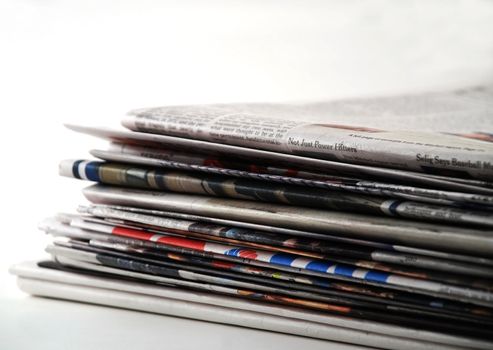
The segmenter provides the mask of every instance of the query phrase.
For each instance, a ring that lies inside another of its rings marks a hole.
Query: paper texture
[[[222,105],[176,106],[133,110],[121,123],[131,130],[183,137],[273,151],[310,157],[359,164],[416,171],[441,175],[450,175],[460,177],[471,177],[489,180],[493,180],[493,144],[462,136],[410,131],[390,131],[363,126],[343,125],[331,122],[330,113],[330,104],[324,104],[326,116],[322,122],[316,123],[304,121],[303,116],[313,109],[311,104],[292,108],[302,113],[291,119],[273,118],[270,114],[281,115],[291,106],[279,106],[280,112],[271,112],[278,106],[274,105],[265,106],[259,105],[252,108],[242,105]],[[487,133],[484,138],[488,140]],[[485,103],[490,102],[485,98]]]

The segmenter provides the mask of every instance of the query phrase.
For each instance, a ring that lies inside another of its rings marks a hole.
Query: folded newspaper
[[[108,148],[89,151],[96,159],[62,160],[59,166],[60,175],[94,183],[82,191],[89,202],[80,206],[75,213],[60,213],[41,222],[40,229],[54,237],[46,249],[53,260],[19,264],[12,268],[21,289],[31,294],[173,315],[387,349],[493,349],[493,134],[493,88],[479,88],[461,91],[379,99],[293,105],[273,104],[178,106],[133,110],[121,122],[128,130],[72,125],[68,129],[109,140]]]

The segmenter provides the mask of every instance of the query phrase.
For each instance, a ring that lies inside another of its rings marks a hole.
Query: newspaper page
[[[417,131],[406,130],[394,131],[375,127],[340,124],[333,117],[336,107],[342,103],[320,103],[294,106],[260,105],[211,105],[163,107],[133,110],[123,119],[122,124],[130,130],[169,135],[203,140],[327,160],[407,170],[447,176],[493,180],[493,145],[490,141],[491,122],[487,122],[486,116],[491,116],[493,109],[492,89],[487,89],[481,94],[474,90],[468,93],[476,98],[465,98],[456,92],[408,97],[395,97],[395,106],[401,106],[403,100],[425,109],[434,103],[435,107],[440,101],[442,122],[446,121],[443,109],[450,111],[450,118],[472,121],[472,115],[460,109],[461,114],[457,115],[458,99],[462,108],[480,105],[483,112],[479,117],[482,123],[475,123],[475,127],[485,126],[485,130],[454,135],[449,131],[455,129],[442,126],[434,130],[443,130],[443,133],[428,133],[429,126]],[[390,111],[394,111],[402,124],[411,123],[410,119],[428,116],[434,112],[406,115],[398,112],[400,107],[393,107]],[[354,103],[361,109],[364,99]],[[377,103],[378,98],[366,102],[370,105]],[[387,105],[392,103],[392,99],[383,99]],[[278,117],[284,114],[289,117],[283,119]],[[316,109],[316,117],[311,116]],[[351,100],[345,103],[351,105]],[[387,109],[381,108],[382,113]]]
[[[395,289],[421,293],[433,296],[487,306],[493,306],[493,292],[486,289],[481,289],[475,286],[454,284],[436,281],[429,279],[405,276],[394,273],[384,272],[373,269],[358,268],[328,260],[305,258],[294,254],[280,253],[270,250],[255,249],[236,245],[229,245],[189,238],[181,238],[162,232],[158,234],[140,229],[125,228],[113,225],[104,225],[92,223],[82,223],[78,221],[77,226],[107,235],[128,237],[133,239],[153,242],[159,246],[171,246],[212,253],[222,256],[236,257],[246,259],[250,262],[261,262],[274,269],[278,269],[324,278],[332,278]]]
[[[134,246],[119,244],[117,249],[115,244],[104,240],[104,246],[97,246],[92,242],[84,242],[77,240],[70,240],[66,242],[53,242],[57,246],[72,248],[100,254],[104,254],[129,260],[135,260],[165,267],[169,267],[192,271],[198,273],[219,276],[279,288],[282,294],[289,294],[293,291],[300,296],[322,301],[367,308],[372,310],[387,311],[391,313],[400,312],[416,317],[424,314],[445,319],[474,323],[484,323],[493,325],[492,310],[484,307],[473,306],[463,303],[440,300],[445,307],[435,307],[423,304],[414,304],[411,299],[404,302],[389,296],[393,293],[401,293],[380,288],[367,287],[379,296],[363,296],[351,290],[352,286],[359,286],[355,284],[333,281],[331,285],[339,286],[339,289],[326,287],[306,284],[296,282],[296,279],[311,279],[304,276],[285,273],[274,270],[255,267],[247,264],[231,263],[225,263],[219,260],[196,257],[187,253],[181,254],[160,250],[160,257],[149,254],[145,251],[137,253]],[[436,302],[440,299],[421,296],[421,300],[431,299]],[[450,302],[455,308],[446,307]],[[279,273],[282,278],[276,277]],[[346,284],[346,290],[342,289]],[[384,294],[383,290],[390,294]]]
[[[120,130],[102,127],[96,127],[76,125],[66,125],[66,127],[74,131],[117,142],[161,148],[165,147],[180,150],[192,150],[198,153],[204,153],[220,155],[253,161],[276,164],[287,164],[291,167],[332,174],[356,177],[368,177],[395,181],[409,185],[417,184],[432,188],[471,193],[493,195],[493,188],[489,188],[491,183],[478,180],[454,178],[373,166],[368,166],[299,156],[295,155],[237,146],[172,136]]]
[[[329,283],[312,277],[303,277],[299,275],[290,275],[284,272],[275,272],[270,269],[248,268],[242,264],[255,257],[244,258],[241,264],[215,262],[211,259],[198,258],[190,255],[190,251],[202,251],[197,245],[187,244],[185,240],[181,240],[179,245],[184,253],[166,253],[168,243],[154,240],[135,240],[131,232],[140,236],[147,233],[139,229],[125,230],[127,234],[122,236],[117,233],[117,237],[130,237],[116,244],[109,243],[103,243],[102,238],[98,241],[55,241],[55,248],[49,247],[49,252],[69,258],[126,269],[135,269],[140,272],[176,277],[187,280],[211,283],[217,283],[221,285],[247,287],[245,283],[231,281],[238,278],[252,282],[248,286],[252,288],[259,288],[264,291],[275,291],[254,284],[267,284],[277,288],[276,293],[302,297],[308,297],[315,300],[340,303],[357,307],[362,306],[372,309],[382,310],[383,305],[377,305],[373,303],[395,305],[388,310],[398,311],[414,314],[418,313],[421,317],[424,312],[435,317],[445,318],[452,317],[455,321],[489,323],[488,316],[492,313],[487,309],[474,307],[470,310],[470,305],[437,300],[428,300],[424,295],[402,295],[402,301],[399,292],[393,291],[378,292],[378,288],[370,293],[368,297],[358,297],[357,293],[367,294],[373,287],[368,286],[360,288],[335,281]],[[89,224],[84,231],[91,237],[94,232],[99,232],[102,237],[108,236],[110,230],[101,226]],[[157,245],[160,249],[154,253],[150,250],[137,247],[147,245]],[[202,252],[206,252],[210,249],[220,249],[220,245],[213,245]],[[220,278],[206,277],[211,274],[226,277],[224,281]],[[167,268],[162,269],[150,267],[153,263]],[[414,278],[407,281],[417,283],[419,288],[420,282]],[[127,245],[137,241],[141,243],[134,247]],[[280,262],[272,261],[266,266],[274,266]],[[82,250],[86,253],[64,249],[69,248]],[[418,303],[408,310],[409,303]],[[76,225],[80,225],[80,219],[74,219]],[[86,252],[92,252],[98,255],[89,256]],[[71,231],[67,230],[67,238],[72,235]],[[176,268],[190,271],[177,271]],[[240,274],[249,274],[248,278]],[[259,259],[266,259],[267,254]],[[231,258],[238,259],[233,256],[225,255]],[[380,301],[374,297],[383,298]],[[188,273],[191,271],[199,274]],[[263,277],[272,278],[267,280]],[[163,260],[165,256],[168,260]],[[173,234],[164,234],[168,236]]]
[[[90,207],[83,206],[79,206],[78,211],[83,214],[92,214],[92,208],[103,209],[103,213],[107,213],[104,209],[123,211],[127,214],[142,214],[184,220],[188,220],[217,225],[223,225],[237,227],[244,229],[261,231],[265,233],[272,233],[297,237],[314,239],[331,242],[338,244],[343,244],[356,245],[358,250],[364,247],[376,249],[382,253],[380,256],[376,255],[377,259],[384,258],[390,258],[389,252],[403,254],[394,256],[399,260],[393,262],[398,264],[419,263],[415,256],[431,257],[443,260],[452,260],[469,264],[479,264],[473,266],[478,269],[480,265],[493,266],[493,259],[477,256],[457,254],[443,251],[433,250],[366,240],[334,235],[330,233],[320,233],[296,230],[283,227],[272,226],[243,221],[238,221],[198,215],[193,214],[125,206],[113,205],[92,204]],[[107,214],[97,215],[105,218]],[[63,218],[67,214],[59,214]],[[63,221],[69,223],[71,219]],[[447,267],[446,271],[451,270]]]
[[[334,234],[413,246],[489,257],[493,251],[493,238],[491,231],[441,225],[422,222],[415,222],[390,218],[291,206],[234,199],[227,199],[193,195],[115,187],[103,185],[94,185],[84,189],[83,193],[88,200],[96,204],[105,204],[131,206],[153,209],[174,211],[241,221],[245,221],[265,225],[276,226],[311,232]]]
[[[354,316],[387,323],[438,329],[448,332],[457,331],[481,337],[486,332],[472,322],[464,322],[459,319],[455,319],[452,325],[438,327],[433,323],[438,316],[431,316],[424,322],[422,317],[409,316],[405,319],[398,313],[390,311],[383,313],[373,310],[366,304],[367,308],[361,307],[363,303],[293,290],[284,288],[274,287],[259,282],[253,283],[231,278],[227,278],[175,268],[165,267],[158,263],[148,263],[140,261],[138,257],[128,258],[115,257],[111,252],[98,253],[57,246],[51,246],[47,249],[62,265],[82,268],[92,271],[106,271],[114,275],[132,277],[144,281],[163,283],[170,285],[235,296],[245,299],[257,300],[269,303],[319,311],[331,314],[338,314],[346,316]]]
[[[314,276],[310,271],[285,264],[277,264],[270,262],[263,262],[259,259],[229,254],[214,253],[208,249],[203,249],[185,244],[186,240],[174,240],[183,244],[168,244],[163,241],[155,242],[148,239],[138,239],[129,235],[109,234],[110,229],[105,229],[109,232],[101,232],[104,227],[100,226],[96,231],[85,229],[79,229],[89,237],[90,248],[84,246],[80,249],[101,252],[107,249],[122,257],[133,258],[137,255],[142,257],[143,261],[154,263],[158,262],[162,264],[164,258],[183,263],[187,263],[186,269],[193,269],[192,264],[214,268],[217,273],[231,277],[226,271],[242,275],[242,279],[251,280],[250,275],[266,278],[270,284],[311,292],[331,295],[337,297],[341,296],[368,302],[391,305],[395,307],[409,307],[429,313],[446,313],[450,315],[477,319],[490,318],[493,313],[492,309],[460,303],[447,292],[448,288],[443,289],[453,300],[407,293],[409,290],[420,285],[419,279],[426,276],[413,277],[406,286],[398,286],[391,284],[373,282],[368,279],[354,278],[348,274],[337,273],[323,274],[319,271],[320,276]],[[57,229],[51,224],[46,232],[57,237],[73,237],[71,226],[59,223]],[[480,290],[489,291],[484,286],[475,286],[474,290]],[[91,238],[92,232],[99,232],[100,238]],[[73,241],[69,246],[84,244],[79,241]],[[67,242],[54,241],[58,245],[67,246]],[[363,273],[366,269],[355,269]],[[162,234],[156,234],[155,237],[162,237]],[[198,272],[206,271],[199,267]],[[458,286],[459,290],[464,291],[463,287]],[[451,284],[447,281],[443,286]],[[142,229],[137,229],[142,235]],[[352,268],[346,267],[347,272]],[[84,237],[78,234],[77,238]],[[136,231],[131,229],[128,233]],[[401,272],[396,269],[394,273]],[[173,235],[166,232],[167,236]],[[300,262],[309,260],[301,259]],[[474,285],[470,283],[466,287]]]
[[[194,171],[246,178],[312,187],[340,190],[386,196],[393,196],[406,199],[439,204],[471,204],[493,206],[493,196],[488,196],[476,194],[446,191],[371,180],[366,180],[350,177],[317,172],[303,171],[297,169],[255,164],[250,162],[230,162],[222,158],[194,153],[186,153],[163,149],[148,147],[142,147],[125,144],[112,143],[108,150],[90,150],[91,155],[107,161],[119,162],[190,171]]]
[[[78,212],[85,214],[90,214],[114,222],[144,224],[148,227],[158,227],[166,230],[194,232],[214,237],[223,237],[243,242],[251,242],[271,245],[275,247],[282,247],[288,249],[283,251],[318,258],[325,258],[329,256],[344,256],[356,259],[365,259],[439,271],[447,272],[451,271],[472,276],[489,278],[493,273],[493,267],[467,263],[418,255],[406,255],[396,252],[381,250],[363,246],[346,244],[268,232],[232,226],[206,223],[198,221],[180,219],[140,213],[102,206],[91,206],[89,207],[79,207]],[[82,218],[88,220],[87,215]]]
[[[491,342],[454,335],[419,330],[376,322],[325,314],[314,311],[299,310],[259,302],[195,291],[106,278],[45,267],[48,263],[43,263],[41,267],[34,263],[23,263],[13,267],[10,271],[18,276],[21,289],[31,294],[133,309],[183,317],[263,329],[280,332],[388,349],[399,349],[417,350],[432,346],[436,349],[456,349],[462,347],[481,349],[489,349]]]
[[[111,185],[205,195],[262,201],[333,210],[337,210],[391,216],[397,216],[417,220],[437,221],[445,223],[493,227],[493,217],[490,212],[478,210],[474,211],[446,206],[434,205],[397,199],[332,191],[325,189],[318,189],[251,180],[246,180],[214,175],[206,175],[183,172],[159,170],[150,171],[146,168],[123,164],[78,160],[65,160],[60,163],[60,175],[70,177],[98,182]]]
[[[112,230],[128,229],[128,232],[143,230],[150,233],[154,233],[156,238],[160,235],[187,238],[196,240],[242,247],[256,249],[278,253],[285,253],[294,256],[323,260],[328,260],[348,266],[358,267],[391,273],[414,278],[436,281],[487,290],[493,290],[493,283],[488,279],[490,275],[485,275],[486,279],[461,275],[456,273],[451,263],[449,271],[437,273],[433,271],[425,271],[414,268],[410,268],[372,261],[360,257],[364,254],[356,254],[354,249],[349,248],[342,252],[327,254],[318,254],[309,249],[305,250],[301,248],[287,248],[277,245],[270,244],[264,240],[262,233],[247,234],[247,239],[232,239],[226,235],[210,234],[219,231],[204,225],[194,223],[187,226],[188,228],[179,230],[168,226],[164,227],[127,221],[123,223],[112,220],[100,220],[90,217],[76,217],[71,220],[70,225],[82,229],[98,232],[102,229]],[[201,232],[197,232],[197,227],[202,227]],[[320,242],[312,242],[316,245]],[[241,238],[245,238],[244,234]],[[250,239],[253,235],[254,239]]]
[[[85,234],[91,248],[108,249],[124,254],[136,254],[160,260],[164,258],[190,263],[190,265],[198,265],[212,267],[220,271],[232,271],[243,274],[264,277],[275,281],[279,281],[283,284],[294,283],[296,289],[336,296],[344,296],[352,299],[390,305],[397,307],[410,307],[424,311],[438,311],[457,316],[457,311],[461,314],[467,314],[472,317],[478,317],[478,315],[491,316],[491,312],[482,307],[478,313],[478,307],[427,297],[422,295],[418,296],[403,292],[365,285],[334,280],[328,283],[326,279],[294,273],[272,268],[269,264],[256,261],[249,259],[223,255],[181,247],[163,245],[148,241],[140,241],[132,238],[120,236],[110,236],[105,240],[99,232],[99,239],[93,239],[91,231],[79,229],[80,234],[74,238],[81,238]],[[74,237],[70,225],[60,223],[56,224],[50,223],[45,232],[56,237]]]

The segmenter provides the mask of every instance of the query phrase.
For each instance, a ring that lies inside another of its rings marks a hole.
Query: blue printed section
[[[352,277],[352,275],[355,270],[355,268],[347,265],[336,265],[335,272],[335,274],[344,276],[348,277]]]
[[[82,164],[83,160],[78,160],[74,162],[72,166],[72,173],[75,178],[80,179],[81,179],[81,177],[79,173],[79,169],[78,169],[81,162]]]
[[[279,253],[281,254],[274,254],[270,259],[270,263],[287,266],[291,266],[291,264],[297,257],[293,255],[285,254]]]
[[[397,208],[403,201],[399,200],[395,200],[388,208],[388,209],[392,214],[397,215],[398,215]]]
[[[334,265],[328,262],[316,261],[312,261],[306,265],[306,269],[308,270],[326,273],[329,267]]]
[[[381,272],[374,271],[370,270],[366,275],[365,278],[366,280],[375,282],[386,283],[389,276],[389,274]]]
[[[231,249],[227,251],[224,252],[225,255],[234,256],[239,256],[239,252],[240,253],[242,249],[238,248],[234,248],[236,249]]]
[[[100,162],[90,162],[85,165],[85,170],[86,176],[89,180],[99,182],[101,181],[99,174],[99,169],[102,163]]]

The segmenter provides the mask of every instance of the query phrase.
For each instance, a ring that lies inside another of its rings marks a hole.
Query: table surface
[[[14,278],[7,273],[7,268],[16,262],[41,258],[48,239],[36,229],[37,222],[60,211],[72,211],[84,201],[80,191],[84,183],[57,177],[57,163],[64,158],[88,157],[87,150],[102,143],[63,129],[61,123],[79,121],[99,125],[117,125],[122,114],[133,108],[172,104],[320,100],[348,97],[391,95],[406,92],[438,90],[478,85],[493,82],[493,36],[493,3],[488,1],[411,1],[403,3],[388,0],[368,3],[355,1],[250,1],[246,2],[214,1],[154,1],[124,2],[115,0],[54,2],[6,0],[0,2],[0,109],[2,113],[2,134],[0,147],[2,195],[2,243],[0,247],[0,349],[78,349],[135,348],[143,346],[212,349],[245,349],[257,345],[276,349],[322,348],[347,349],[356,347],[304,338],[236,327],[26,296],[16,289]]]

